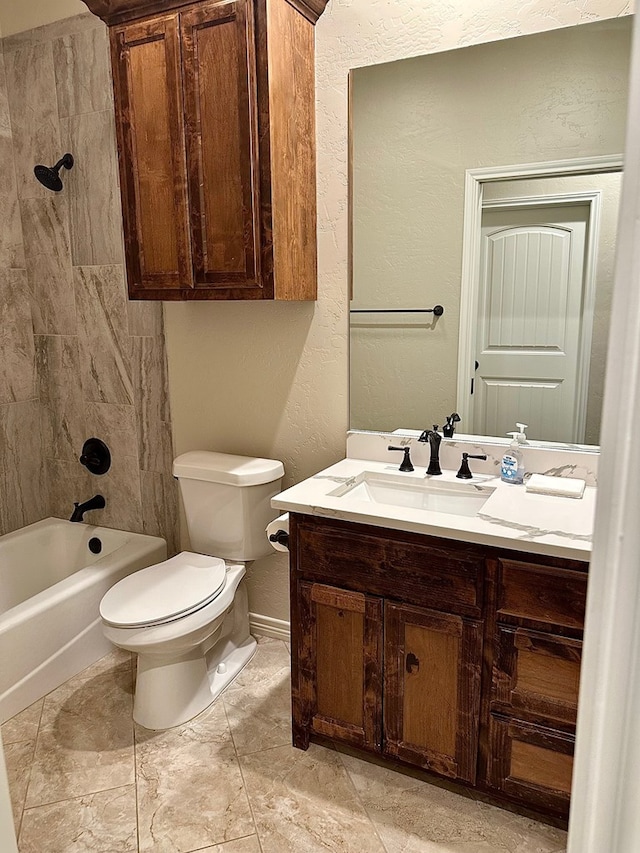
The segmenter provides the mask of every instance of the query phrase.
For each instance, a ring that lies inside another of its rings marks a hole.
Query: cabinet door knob
[[[420,663],[418,658],[412,653],[408,653],[406,657],[406,669],[407,673],[412,674],[415,666],[417,672],[419,669]]]

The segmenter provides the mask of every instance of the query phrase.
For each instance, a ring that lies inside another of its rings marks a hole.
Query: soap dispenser
[[[526,441],[526,436],[525,431],[528,425],[517,423],[518,430],[514,432],[506,433],[513,438],[510,446],[503,456],[501,466],[501,481],[514,484],[522,484],[524,476],[524,464],[522,452],[520,448]]]

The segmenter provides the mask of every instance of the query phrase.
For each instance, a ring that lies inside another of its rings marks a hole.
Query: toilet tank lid
[[[273,482],[284,476],[284,467],[281,461],[271,459],[248,457],[208,451],[189,451],[178,456],[173,462],[173,475],[178,478],[201,480],[243,487]]]

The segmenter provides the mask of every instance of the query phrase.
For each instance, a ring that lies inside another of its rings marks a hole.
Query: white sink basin
[[[344,499],[345,506],[352,502],[365,502],[447,513],[462,516],[475,516],[490,496],[492,489],[486,488],[482,490],[468,481],[450,482],[430,478],[426,479],[407,478],[400,474],[388,474],[365,471],[331,492],[330,496]]]

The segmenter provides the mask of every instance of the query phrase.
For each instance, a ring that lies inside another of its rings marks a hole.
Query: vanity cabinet
[[[204,0],[195,4],[176,0],[85,0],[90,9],[109,24],[128,286],[132,299],[264,299],[303,300],[316,299],[316,270],[314,25],[327,0]]]
[[[475,779],[479,702],[481,636],[478,623],[456,616],[399,604],[377,597],[332,586],[302,582],[299,587],[300,643],[298,650],[298,682],[297,705],[305,724],[298,732],[299,746],[307,748],[310,732],[415,764],[451,778]]]
[[[420,766],[442,776],[475,781],[479,730],[482,651],[481,598],[484,565],[474,547],[406,534],[384,536],[372,528],[299,516],[292,517],[292,645],[294,744],[306,749],[311,735],[322,736]]]
[[[293,741],[304,750],[312,739],[329,739],[475,787],[486,793],[560,818],[568,815],[588,564],[542,556],[531,556],[480,545],[294,513],[290,517]]]

